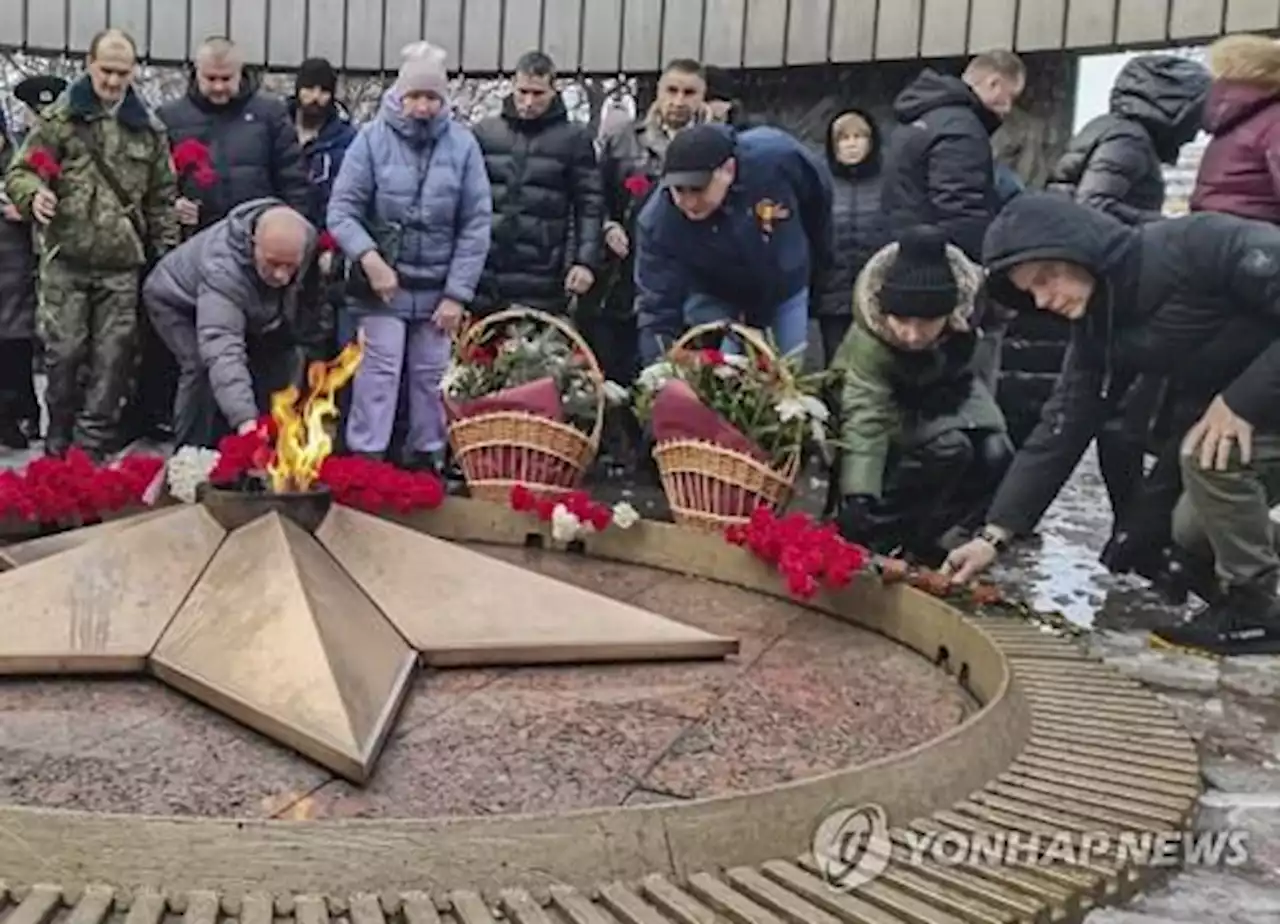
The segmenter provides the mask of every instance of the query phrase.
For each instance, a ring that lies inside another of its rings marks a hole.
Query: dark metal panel
[[[679,58],[702,60],[702,38],[704,27],[704,0],[668,0],[665,7],[660,57],[664,62]],[[780,4],[785,4],[786,0],[774,0]]]
[[[963,55],[968,47],[967,31],[970,0],[923,0],[920,52],[923,57],[941,57]]]
[[[1018,0],[971,0],[971,7],[968,37],[968,50],[973,53],[1014,48]]]
[[[878,0],[836,0],[833,12],[829,52],[832,62],[854,62],[871,60],[874,55]]]
[[[149,40],[149,0],[111,0],[108,10],[109,16],[108,25],[123,30],[133,38],[142,55],[150,55]]]
[[[910,59],[918,57],[922,0],[881,0],[876,30],[875,59]]]
[[[1119,0],[1116,41],[1119,44],[1158,42],[1167,40],[1169,4],[1168,0]]]
[[[190,0],[190,33],[189,44],[192,54],[206,38],[213,36],[228,36],[228,0]],[[270,8],[280,0],[264,0]],[[153,2],[163,2],[163,0],[153,0]]]
[[[543,0],[518,0],[506,3],[505,18],[501,25],[502,37],[502,51],[501,68],[506,71],[512,71],[519,57],[527,51],[542,49],[541,31],[543,18]],[[468,19],[468,31],[472,28]]]
[[[789,18],[787,29],[786,63],[790,65],[820,64],[828,61],[830,37],[830,23],[832,12],[832,0],[790,0]],[[952,2],[965,2],[965,0],[952,0]]]
[[[773,68],[784,64],[787,21],[787,0],[748,0],[743,60],[743,66]]]
[[[501,60],[503,0],[463,0],[462,49],[460,63],[463,71],[480,73],[499,71]],[[523,0],[532,5],[539,5],[541,0]],[[429,0],[429,9],[435,5],[435,0]]]
[[[623,0],[584,0],[583,18],[582,68],[587,71],[602,73],[618,73],[621,69],[620,57],[623,11]]]
[[[1015,48],[1020,51],[1032,51],[1055,50],[1063,47],[1066,0],[1035,0],[1035,2],[1024,2],[1019,5]]]
[[[295,68],[306,57],[307,19],[307,0],[270,0],[268,10],[267,57],[272,67]]]
[[[1224,0],[1173,0],[1169,18],[1169,38],[1174,39],[1199,38],[1215,36],[1221,34],[1224,11]]]
[[[150,53],[152,58],[167,61],[185,61],[188,56],[189,44],[188,3],[184,0],[152,0],[151,13],[151,34]]]
[[[48,51],[61,51],[65,49],[67,38],[67,11],[63,2],[42,1],[30,3],[27,8],[27,24],[26,37],[27,45],[32,49]]]
[[[582,0],[544,0],[542,39],[543,50],[552,57],[561,72],[577,72],[581,64]],[[512,6],[508,2],[508,16]]]
[[[451,70],[460,69],[463,65],[462,37],[464,4],[469,0],[428,0],[423,17],[424,21],[422,31],[410,41],[424,38],[448,52],[448,65]],[[494,55],[496,59],[498,33],[495,28],[492,33]],[[399,69],[400,56],[398,47],[394,52],[395,69]]]
[[[346,21],[346,46],[345,63],[348,68],[366,71],[376,71],[382,67],[382,49],[384,5],[388,0],[347,0]]]
[[[107,26],[107,0],[74,0],[69,4],[66,45],[70,51],[83,52],[87,51],[93,37]],[[38,7],[54,6],[52,0],[34,0],[34,5]]]
[[[230,36],[236,43],[247,63],[260,65],[267,64],[267,30],[268,4],[260,0],[231,0],[230,9]],[[278,0],[272,0],[273,5]]]
[[[1066,31],[1066,45],[1072,48],[1110,46],[1114,41],[1117,0],[1070,0],[1068,11]]]
[[[663,0],[627,0],[624,7],[622,58],[622,70],[627,71],[652,71],[663,68],[661,57],[661,27],[663,11]]]
[[[729,68],[741,67],[746,14],[746,0],[706,0],[702,56],[706,64]]]
[[[1280,27],[1280,0],[1227,0],[1225,28],[1227,32],[1232,32],[1275,29]]]
[[[383,45],[382,60],[384,69],[392,71],[398,70],[401,62],[401,50],[407,45],[421,38],[424,34],[423,23],[423,8],[424,0],[386,0],[385,27],[383,35]],[[456,28],[453,37],[455,43],[450,62],[452,66],[457,66],[456,49]],[[435,38],[436,43],[442,43],[441,38]]]
[[[324,57],[337,67],[342,67],[345,59],[346,0],[308,0],[305,57]],[[380,17],[380,9],[375,12]],[[371,6],[379,6],[374,2]]]

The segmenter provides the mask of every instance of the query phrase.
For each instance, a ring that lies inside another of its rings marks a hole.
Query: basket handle
[[[778,355],[758,330],[730,320],[719,320],[696,325],[685,332],[672,343],[667,355],[672,356],[699,337],[721,331],[734,335],[745,341],[758,352],[769,357],[772,367],[788,379],[790,378],[785,366],[779,359]]]
[[[607,400],[604,386],[605,378],[604,373],[594,352],[579,332],[564,320],[549,313],[526,307],[512,307],[482,317],[464,328],[457,340],[457,348],[461,352],[480,339],[482,335],[491,328],[510,321],[526,320],[553,327],[580,350],[588,362],[588,372],[596,387],[596,417],[591,437],[592,441],[598,441],[602,432]]]

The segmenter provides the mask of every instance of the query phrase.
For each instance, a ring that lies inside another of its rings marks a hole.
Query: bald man
[[[304,344],[312,319],[307,316],[313,293],[303,293],[304,281],[311,282],[318,232],[298,211],[275,198],[265,198],[238,205],[227,217],[197,234],[161,260],[144,284],[143,299],[156,332],[172,352],[179,369],[174,415],[175,444],[213,447],[227,431],[247,432],[268,408],[271,393],[301,379]]]

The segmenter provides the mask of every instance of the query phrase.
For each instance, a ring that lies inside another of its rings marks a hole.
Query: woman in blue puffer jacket
[[[346,434],[348,448],[354,453],[383,458],[391,441],[402,374],[407,379],[409,428],[406,448],[413,461],[439,467],[447,439],[440,384],[450,357],[451,337],[474,293],[490,247],[491,193],[482,153],[470,129],[452,118],[443,51],[423,43],[410,48],[394,86],[384,95],[378,116],[362,129],[346,153],[328,204],[327,227],[355,269],[353,314],[365,339],[365,356],[356,374]]]

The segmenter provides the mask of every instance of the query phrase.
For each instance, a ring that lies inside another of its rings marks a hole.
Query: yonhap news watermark
[[[906,868],[927,864],[935,866],[1089,866],[1102,862],[1122,867],[1135,866],[1170,869],[1195,866],[1236,867],[1248,862],[1248,835],[1246,831],[1056,830],[1046,827],[1032,831],[995,830],[981,831],[899,829],[891,833],[884,810],[875,804],[831,812],[816,828],[812,844],[813,861],[829,885],[848,891],[879,878],[892,862]]]

